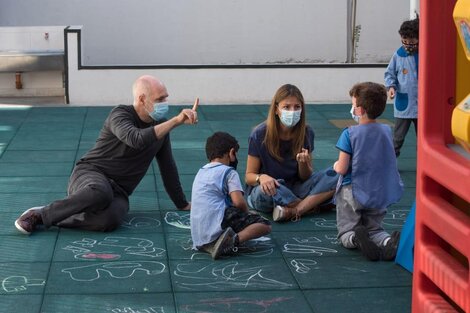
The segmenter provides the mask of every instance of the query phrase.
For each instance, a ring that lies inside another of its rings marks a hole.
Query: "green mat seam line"
[[[14,135],[13,135],[5,146],[3,151],[0,155],[0,158],[2,158],[4,153],[6,152],[11,143],[17,135],[19,131],[31,113],[31,109],[30,108],[27,112],[26,116],[23,118],[20,124],[16,129]]]

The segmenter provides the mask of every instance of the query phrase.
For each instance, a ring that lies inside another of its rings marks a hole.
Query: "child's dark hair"
[[[239,147],[238,141],[234,137],[229,134],[225,132],[219,132],[214,132],[214,134],[207,138],[205,149],[206,151],[206,155],[209,161],[210,161],[216,158],[221,158],[225,154],[229,152],[233,147],[238,152]]]
[[[383,113],[385,109],[387,98],[387,93],[386,89],[384,85],[372,82],[362,82],[354,85],[349,92],[349,95],[356,98],[356,106],[363,107],[367,114],[370,119],[375,119]]]
[[[410,39],[413,38],[419,39],[419,16],[415,19],[406,21],[402,23],[400,28],[398,32],[402,38]]]

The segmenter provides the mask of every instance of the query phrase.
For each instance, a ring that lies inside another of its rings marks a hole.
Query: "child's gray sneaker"
[[[367,229],[363,225],[354,227],[355,235],[353,241],[362,253],[366,258],[372,261],[379,261],[381,254],[381,250],[369,237]]]
[[[386,245],[382,247],[382,260],[388,261],[392,261],[395,259],[400,239],[400,232],[398,231],[393,231],[390,238]]]
[[[219,258],[222,255],[228,254],[232,252],[236,252],[238,249],[236,246],[238,239],[238,238],[237,234],[233,231],[231,227],[228,227],[219,237],[215,242],[214,245],[211,250],[211,255],[214,260]]]

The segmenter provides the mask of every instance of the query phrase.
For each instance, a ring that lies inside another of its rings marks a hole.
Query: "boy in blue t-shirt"
[[[206,140],[206,155],[210,162],[202,167],[198,172],[193,182],[190,217],[191,227],[191,234],[193,242],[193,249],[198,249],[210,253],[214,260],[220,256],[236,250],[238,245],[248,240],[263,236],[271,232],[270,221],[256,214],[249,213],[240,179],[236,170],[237,160],[236,154],[239,148],[237,140],[229,134],[224,132],[216,132]]]
[[[388,206],[400,200],[403,192],[403,185],[398,171],[396,157],[394,152],[392,136],[390,127],[384,124],[377,123],[376,119],[382,114],[386,106],[387,94],[385,86],[372,82],[365,82],[354,85],[350,91],[352,102],[351,115],[358,124],[344,129],[337,143],[336,147],[340,150],[338,159],[333,167],[336,172],[341,175],[335,195],[337,216],[338,238],[343,246],[350,249],[359,248],[365,257],[373,261],[381,260],[394,260],[399,242],[400,233],[396,231],[390,235],[384,229],[382,223],[387,211]]]

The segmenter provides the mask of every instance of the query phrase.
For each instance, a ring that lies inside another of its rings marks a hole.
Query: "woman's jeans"
[[[305,181],[301,182],[297,182],[292,186],[286,186],[285,181],[281,179],[277,180],[280,184],[275,195],[271,196],[264,194],[259,185],[251,188],[253,189],[247,191],[247,202],[250,207],[258,211],[269,213],[273,211],[274,206],[278,205],[285,206],[295,201],[303,200],[308,196],[317,194],[333,190],[335,190],[339,175],[330,167],[328,168],[314,173]]]

